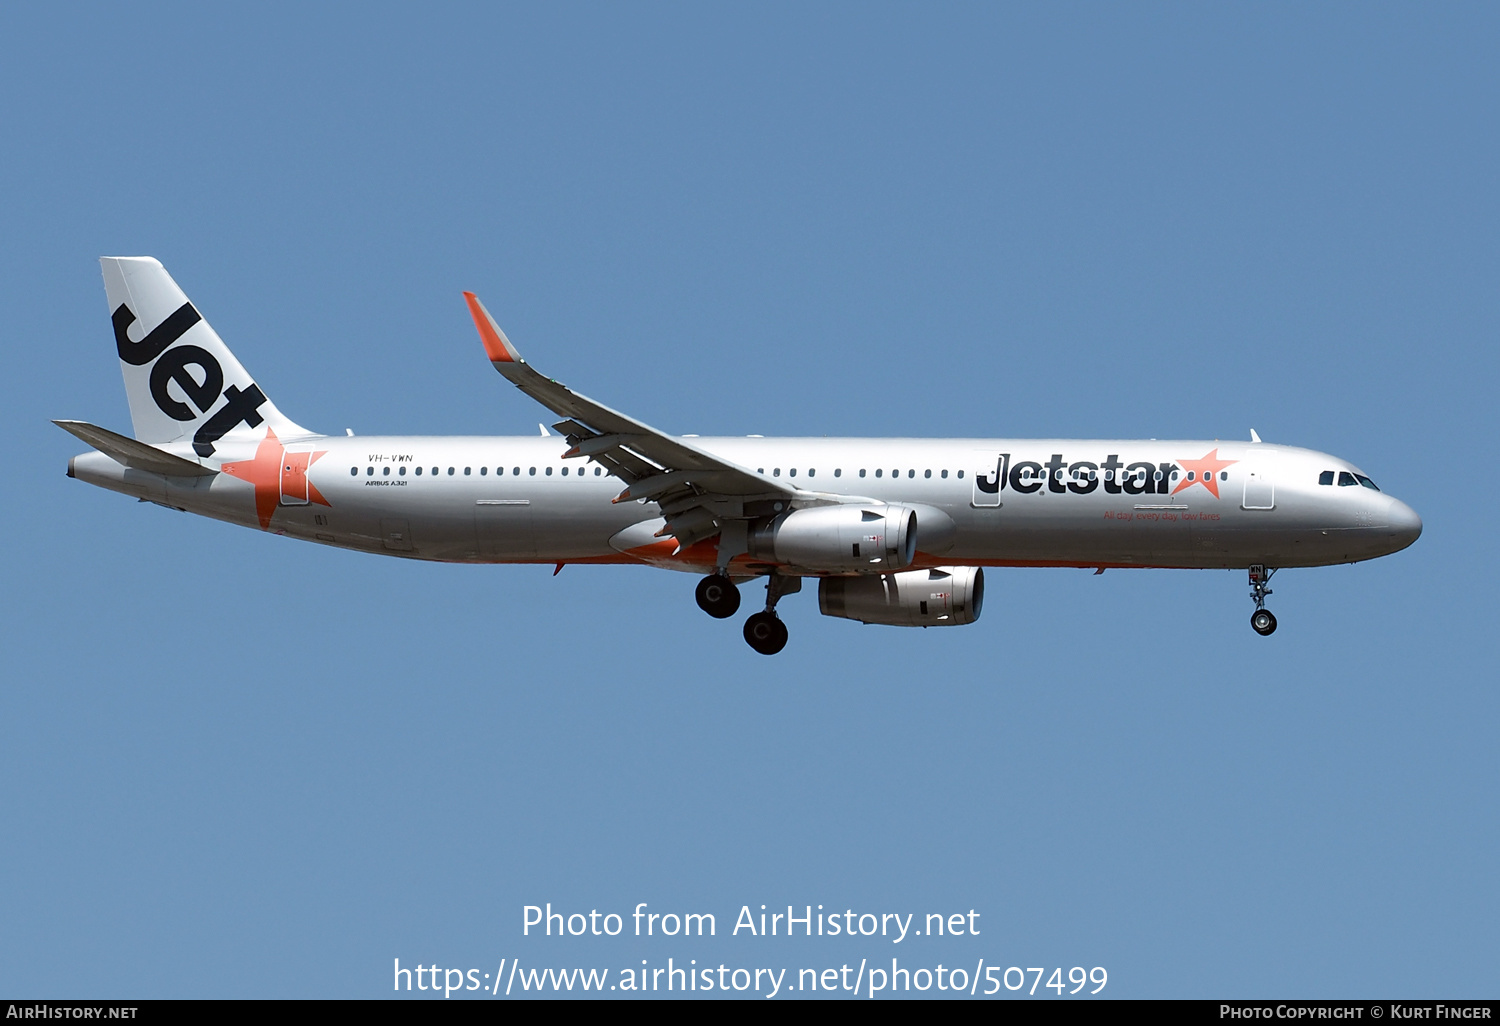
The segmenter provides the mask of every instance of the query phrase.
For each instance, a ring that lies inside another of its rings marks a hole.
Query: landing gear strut
[[[773,655],[780,652],[786,645],[788,638],[787,628],[775,613],[775,606],[783,595],[794,593],[801,590],[801,578],[772,574],[767,581],[767,598],[765,610],[754,614],[747,619],[744,628],[744,637],[748,644],[760,654]]]
[[[1251,618],[1252,629],[1262,636],[1268,636],[1276,630],[1277,624],[1275,616],[1265,608],[1265,597],[1273,593],[1267,585],[1277,569],[1273,568],[1268,569],[1262,565],[1252,565],[1249,569],[1250,594],[1256,606]]]
[[[727,576],[717,573],[706,577],[698,583],[695,594],[698,605],[712,617],[723,619],[731,617],[737,612],[741,602],[741,598],[738,587]]]

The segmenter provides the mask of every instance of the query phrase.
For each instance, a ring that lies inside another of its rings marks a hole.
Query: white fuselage
[[[955,527],[938,552],[924,546],[919,529],[917,565],[1223,568],[1317,566],[1375,558],[1411,545],[1422,526],[1409,506],[1366,485],[1344,483],[1360,472],[1343,460],[1310,450],[1264,443],[1165,441],[691,437],[695,447],[808,492],[941,510]],[[226,471],[209,477],[164,477],[132,470],[97,451],[74,458],[69,473],[84,481],[180,509],[325,544],[412,558],[475,563],[643,563],[695,572],[713,569],[716,548],[705,542],[677,552],[674,539],[654,536],[664,521],[654,502],[613,502],[623,485],[586,458],[563,459],[568,443],[560,437],[454,437],[310,436],[256,446],[225,444],[213,455]],[[741,554],[732,568],[741,575],[771,572],[775,565]]]

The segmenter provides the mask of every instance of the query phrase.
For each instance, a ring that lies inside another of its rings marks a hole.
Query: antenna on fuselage
[[[1261,443],[1261,439],[1254,428],[1250,429],[1250,434],[1252,443]]]

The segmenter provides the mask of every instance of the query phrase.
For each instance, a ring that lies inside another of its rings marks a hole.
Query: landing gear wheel
[[[1255,604],[1255,610],[1251,618],[1251,626],[1260,636],[1268,636],[1276,630],[1277,624],[1276,617],[1264,608],[1266,599],[1272,592],[1268,585],[1272,576],[1277,572],[1275,568],[1268,568],[1263,565],[1255,564],[1248,568],[1251,591],[1250,596]]]
[[[715,574],[704,578],[697,586],[695,594],[698,605],[712,617],[723,619],[731,617],[737,612],[741,602],[740,592],[736,585],[726,576]]]
[[[757,652],[764,655],[773,655],[779,653],[786,645],[788,638],[787,628],[773,612],[762,611],[754,614],[747,619],[744,628],[744,637],[748,644]]]

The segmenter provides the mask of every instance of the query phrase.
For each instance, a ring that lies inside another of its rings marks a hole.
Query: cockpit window
[[[1352,473],[1345,471],[1339,473],[1338,482],[1339,486],[1357,486],[1358,482]]]
[[[1376,484],[1369,478],[1363,475],[1356,474],[1355,477],[1362,486],[1377,491],[1381,491]]]
[[[1330,470],[1321,473],[1318,481],[1319,485],[1326,486],[1330,486],[1334,484],[1335,472]]]

